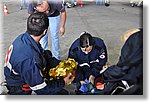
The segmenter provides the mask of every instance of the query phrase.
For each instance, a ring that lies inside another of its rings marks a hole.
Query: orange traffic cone
[[[9,14],[6,4],[4,4],[4,13],[5,15]]]

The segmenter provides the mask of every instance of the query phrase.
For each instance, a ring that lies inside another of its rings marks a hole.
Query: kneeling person
[[[78,65],[76,72],[75,80],[77,84],[77,89],[82,92],[86,92],[88,91],[84,86],[82,89],[82,84],[83,86],[89,83],[95,84],[94,83],[95,79],[99,77],[100,77],[100,70],[102,70],[102,67],[106,64],[107,60],[107,52],[106,47],[102,39],[96,37],[92,37],[91,34],[87,33],[88,32],[83,32],[81,36],[76,40],[74,41],[69,50],[69,53],[68,58],[74,58]]]
[[[67,94],[67,91],[63,89],[64,86],[72,81],[74,79],[69,79],[69,76],[68,76],[61,80],[57,80],[49,82],[52,84],[48,85],[47,85],[42,74],[41,75],[41,70],[46,68],[47,64],[47,62],[44,56],[42,47],[41,47],[39,42],[42,37],[46,34],[49,24],[48,18],[46,14],[42,13],[34,13],[29,16],[27,23],[27,31],[24,33],[18,36],[9,48],[8,52],[7,52],[5,61],[4,70],[5,77],[7,84],[8,94],[14,95],[31,94],[32,91],[36,92],[38,94]]]

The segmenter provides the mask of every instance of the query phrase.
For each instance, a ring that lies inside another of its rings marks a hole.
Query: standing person
[[[27,8],[28,5],[27,4],[26,0],[20,0],[20,10],[22,10],[24,5],[25,8]]]
[[[59,36],[59,32],[61,36],[63,36],[65,32],[65,27],[66,17],[66,13],[65,8],[63,4],[60,0],[56,1],[52,0],[53,1],[48,0],[48,1],[41,0],[39,1],[35,1],[29,4],[29,6],[28,13],[31,14],[37,11],[39,12],[43,12],[47,14],[49,20],[50,28],[51,37],[52,45],[52,52],[53,56],[59,60],[60,60],[60,49]],[[48,32],[45,37],[42,38],[40,42],[43,48],[46,50],[48,49]],[[60,23],[61,21],[61,25]]]
[[[15,95],[22,95],[31,94],[32,91],[36,92],[36,93],[41,95],[46,94],[68,94],[68,92],[67,91],[62,88],[73,80],[73,77],[71,80],[69,75],[63,79],[49,81],[49,84],[46,83],[43,76],[42,72],[46,67],[46,63],[52,60],[46,60],[45,56],[44,51],[41,47],[39,42],[42,37],[46,34],[49,24],[48,18],[46,14],[38,12],[30,15],[27,22],[27,31],[17,37],[9,48],[8,53],[7,51],[4,68],[4,73],[7,84],[7,89],[9,90],[8,94]]]
[[[100,71],[105,64],[106,64],[107,60],[107,52],[106,47],[102,39],[96,37],[92,37],[91,34],[87,33],[88,32],[83,32],[83,34],[78,39],[74,41],[69,50],[69,53],[68,58],[74,58],[78,65],[76,72],[75,80],[77,84],[77,88],[78,90],[83,92],[87,92],[86,88],[85,87],[82,91],[81,89],[81,86],[90,83],[94,84],[95,79],[99,77],[100,73]]]
[[[101,7],[102,6],[104,5],[104,0],[96,0],[96,5],[99,5],[99,3]]]

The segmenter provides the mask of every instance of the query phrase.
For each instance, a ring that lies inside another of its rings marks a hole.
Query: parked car
[[[110,6],[110,0],[105,0],[105,6]]]
[[[137,6],[143,6],[143,0],[130,0],[130,4],[132,7]]]

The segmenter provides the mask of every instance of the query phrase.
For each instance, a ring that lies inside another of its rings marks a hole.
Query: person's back
[[[49,84],[45,82],[45,78],[43,72],[46,68],[47,70],[47,62],[51,61],[51,59],[47,60],[46,59],[44,55],[44,51],[40,45],[39,40],[46,34],[49,24],[47,15],[43,13],[37,12],[38,13],[31,14],[28,19],[27,22],[27,29],[26,33],[23,34],[16,38],[15,40],[10,47],[6,55],[5,64],[4,69],[5,77],[7,84],[8,94],[15,95],[27,94],[31,94],[32,91],[36,92],[36,93],[41,95],[46,94],[68,94],[68,92],[67,91],[63,89],[66,84],[67,86],[67,83],[70,83],[72,79],[69,79],[69,76],[65,77],[64,79],[56,80],[49,80]]]
[[[121,50],[121,54],[118,63],[115,65],[110,66],[104,73],[105,80],[106,82],[110,82],[115,83],[123,81],[127,81],[128,85],[129,83],[129,88],[132,85],[136,86],[136,89],[134,86],[129,93],[127,90],[124,94],[142,94],[143,88],[142,90],[143,84],[143,31],[141,28],[141,30],[131,35],[126,41]]]
[[[16,86],[19,84],[21,84],[25,83],[23,79],[22,78],[21,73],[24,72],[26,71],[24,70],[31,70],[28,68],[32,68],[30,67],[25,68],[27,69],[22,69],[22,62],[27,60],[30,59],[34,59],[34,56],[36,56],[32,54],[36,53],[32,51],[34,51],[32,47],[34,46],[30,46],[31,44],[32,43],[33,43],[31,39],[33,39],[28,35],[30,34],[25,33],[23,34],[22,34],[18,37],[17,37],[10,47],[6,57],[5,62],[6,62],[4,67],[8,67],[4,69],[5,73],[6,79],[8,85],[10,84]],[[16,81],[14,77],[10,77],[14,74],[14,76],[18,74],[18,77],[15,77],[21,80],[17,80]]]

